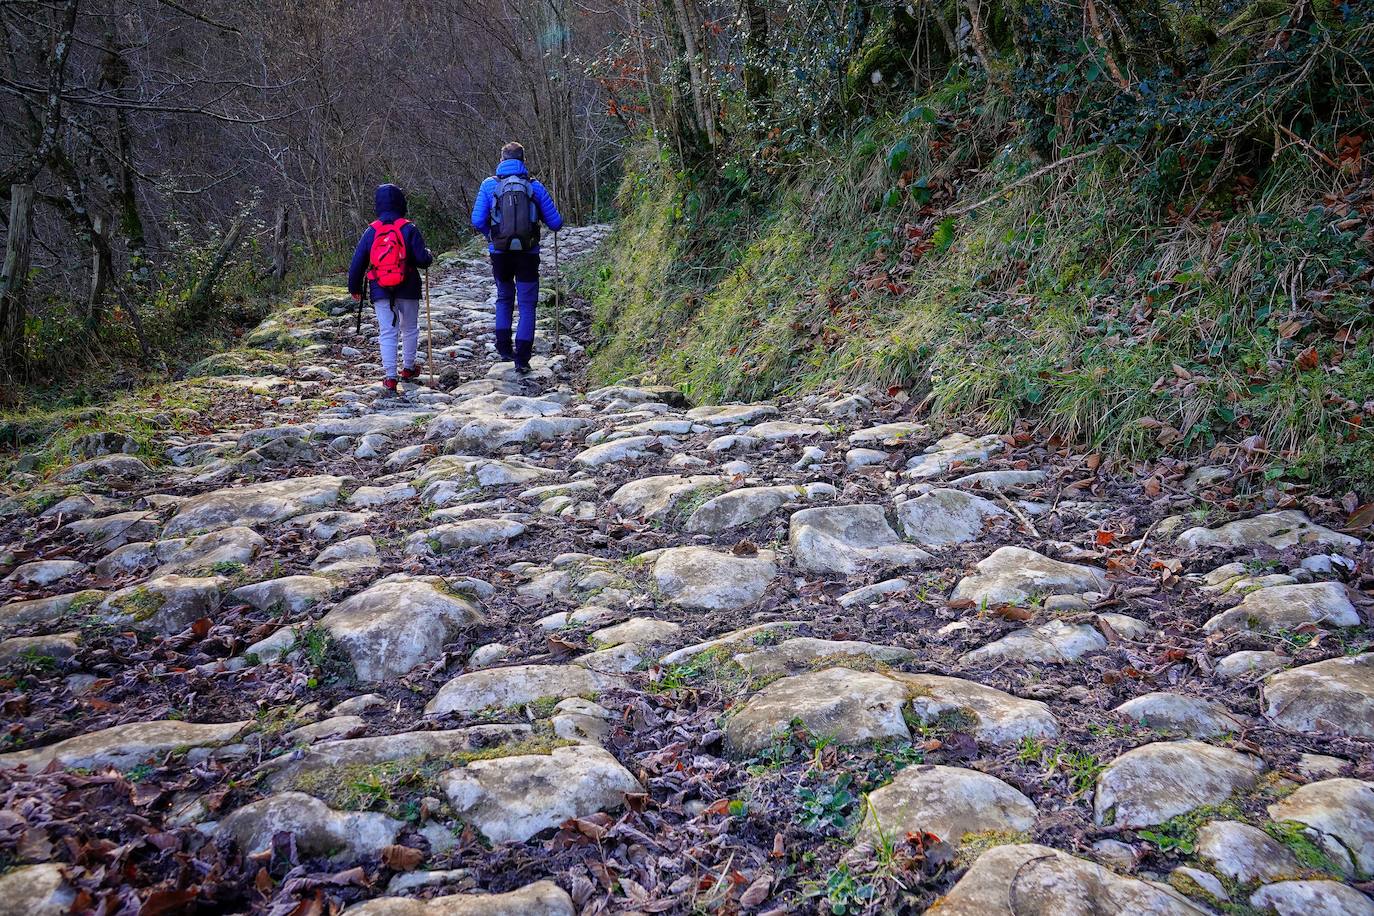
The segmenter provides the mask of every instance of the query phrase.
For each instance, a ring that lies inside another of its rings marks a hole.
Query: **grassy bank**
[[[1127,149],[1104,143],[1046,164],[1012,141],[1016,125],[970,77],[956,77],[847,137],[820,146],[786,172],[761,180],[694,179],[645,146],[628,169],[619,200],[622,216],[598,263],[584,267],[580,283],[595,304],[599,338],[593,370],[604,382],[644,372],[682,386],[696,399],[753,399],[843,383],[904,387],[931,417],[952,426],[1005,431],[1019,420],[1116,457],[1194,456],[1240,448],[1263,457],[1262,480],[1369,490],[1374,470],[1374,332],[1370,306],[1374,205],[1367,161],[1349,136],[1324,150],[1315,143],[1286,143],[1260,168],[1236,169],[1187,194],[1167,185],[1167,162],[1143,163]]]

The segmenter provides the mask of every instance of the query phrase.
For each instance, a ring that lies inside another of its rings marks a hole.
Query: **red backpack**
[[[374,238],[370,251],[370,268],[367,275],[369,279],[382,288],[386,289],[400,286],[405,281],[407,253],[402,230],[409,222],[403,218],[391,223],[385,223],[380,220],[373,221],[370,226],[374,231]]]

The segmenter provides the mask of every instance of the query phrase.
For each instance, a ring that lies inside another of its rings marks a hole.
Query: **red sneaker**
[[[382,385],[389,392],[396,392],[398,385],[397,379],[388,377],[383,380]]]
[[[398,375],[400,379],[408,381],[420,377],[421,373],[417,368],[403,368]]]

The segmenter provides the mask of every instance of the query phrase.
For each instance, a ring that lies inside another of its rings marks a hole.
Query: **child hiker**
[[[415,367],[421,288],[420,268],[429,268],[433,258],[418,227],[404,218],[407,211],[406,198],[401,188],[389,183],[377,187],[375,194],[376,220],[364,231],[354,252],[349,271],[349,290],[355,300],[361,301],[365,278],[370,288],[370,297],[378,320],[381,357],[384,373],[383,386],[390,392],[397,390],[397,339],[399,326],[402,346],[402,367],[398,377],[409,381],[421,375]]]
[[[500,360],[513,360],[517,373],[529,373],[535,333],[535,313],[539,292],[539,221],[556,233],[563,226],[563,220],[550,194],[540,182],[530,177],[524,163],[524,147],[516,141],[502,146],[501,159],[494,176],[485,179],[478,190],[471,218],[473,228],[488,239],[493,274],[497,288],[495,327],[495,346]],[[518,302],[519,319],[512,339],[513,308]]]

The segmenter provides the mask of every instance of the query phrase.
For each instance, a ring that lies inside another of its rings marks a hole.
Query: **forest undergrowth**
[[[1374,471],[1374,326],[1371,309],[1374,208],[1370,106],[1343,67],[1365,74],[1371,22],[1314,17],[1299,31],[1289,18],[1230,26],[1168,82],[1110,86],[1106,54],[1084,53],[1089,72],[1049,68],[1058,80],[1048,94],[1024,54],[1011,52],[988,70],[953,64],[941,79],[856,119],[853,127],[807,143],[774,136],[704,169],[690,169],[650,142],[627,165],[616,234],[579,279],[599,309],[594,373],[603,381],[647,373],[704,400],[761,398],[841,384],[907,391],[920,413],[955,430],[1034,427],[1125,461],[1181,457],[1231,463],[1249,488],[1280,494],[1316,486],[1367,490]]]

